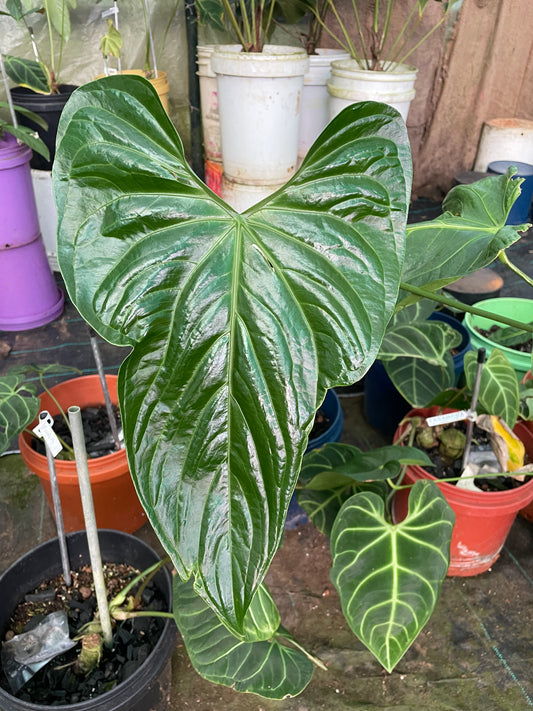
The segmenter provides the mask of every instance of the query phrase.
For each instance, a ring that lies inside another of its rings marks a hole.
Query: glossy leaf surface
[[[343,612],[353,632],[368,648],[390,673],[417,636],[429,618],[435,606],[441,585],[449,566],[449,551],[454,519],[454,514],[435,484],[428,481],[417,481],[410,492],[408,517],[396,526],[388,522],[384,515],[384,501],[372,493],[356,494],[344,504],[333,527],[331,539],[333,562],[331,578],[340,595]]]
[[[446,323],[434,321],[425,321],[412,324],[401,324],[388,329],[379,352],[379,358],[384,362],[400,356],[409,357],[424,360],[431,364],[444,366],[446,362],[445,357],[451,349],[460,344],[461,340],[461,335]]]
[[[507,216],[520,190],[520,182],[507,175],[490,177],[469,185],[458,185],[449,192],[443,203],[443,214],[432,221],[410,224],[407,229],[405,261],[402,276],[402,281],[418,286],[437,289],[465,275],[490,264],[500,252],[518,240],[524,225],[505,225]]]
[[[502,351],[494,348],[482,368],[479,393],[479,406],[478,411],[482,411],[488,414],[500,416],[508,425],[512,429],[516,423],[519,409],[519,388],[516,372],[508,359]],[[471,351],[465,355],[464,367],[468,387],[471,392],[474,386],[477,368],[477,353]]]
[[[238,691],[254,693],[271,699],[280,699],[301,693],[310,681],[313,673],[313,663],[300,651],[283,645],[276,638],[266,641],[241,641],[231,634],[214,613],[195,592],[191,583],[182,581],[175,575],[174,582],[174,615],[192,665],[201,676],[212,682],[229,686]],[[248,613],[259,614],[254,611],[256,599],[255,597]]]
[[[243,635],[243,616],[279,545],[285,516],[316,411],[328,387],[358,381],[373,361],[397,297],[411,173],[408,140],[403,122],[392,108],[370,102],[348,108],[330,124],[312,148],[298,173],[274,195],[240,216],[206,188],[188,168],[179,139],[150,84],[139,77],[102,78],[76,91],[63,113],[54,168],[54,184],[59,217],[59,262],[71,297],[86,320],[108,341],[134,347],[119,374],[119,390],[130,468],[147,514],[183,579],[195,575],[195,588],[237,634]]]

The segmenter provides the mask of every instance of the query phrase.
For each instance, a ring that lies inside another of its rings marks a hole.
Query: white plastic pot
[[[295,172],[297,161],[299,123],[304,74],[308,67],[308,56],[303,50],[293,47],[266,45],[261,53],[244,53],[239,45],[220,45],[215,48],[211,61],[211,66],[217,77],[217,86],[224,173],[230,180],[251,185],[275,185],[286,182]]]
[[[53,271],[59,271],[59,267],[57,259],[57,246],[56,242],[57,222],[57,211],[53,195],[52,178],[52,171],[32,169],[31,174],[32,182],[37,210],[38,220],[48,261]]]
[[[378,101],[389,105],[397,109],[406,121],[410,103],[415,95],[414,86],[418,70],[410,65],[396,64],[386,71],[381,71],[361,69],[354,59],[333,61],[331,67],[331,77],[327,84],[328,92],[330,96],[330,118],[332,118],[350,104],[363,101]]]
[[[221,181],[221,198],[236,211],[241,213],[270,195],[285,184],[284,183],[273,185],[254,185],[239,183],[231,180],[224,174]]]
[[[222,149],[221,145],[216,74],[211,70],[211,57],[216,45],[197,45],[197,60],[200,94],[202,127],[205,156],[206,160],[220,162],[222,158]]]
[[[489,164],[495,161],[505,160],[533,164],[533,121],[524,119],[512,118],[497,118],[488,121],[483,124],[479,145],[474,168],[475,171],[486,171]]]
[[[343,50],[319,48],[316,55],[309,55],[309,68],[304,77],[304,84],[302,98],[298,151],[298,159],[303,159],[311,146],[330,120],[329,111],[329,96],[327,88],[327,82],[330,78],[332,61],[340,60],[349,58],[349,54]]]

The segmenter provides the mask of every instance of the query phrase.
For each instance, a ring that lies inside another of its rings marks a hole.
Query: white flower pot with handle
[[[197,60],[200,94],[201,114],[205,160],[221,162],[222,158],[222,150],[221,145],[216,74],[211,70],[211,58],[216,45],[197,45]]]
[[[242,53],[240,45],[218,45],[212,55],[211,66],[217,77],[217,86],[224,174],[231,180],[250,185],[274,185],[286,182],[296,171],[301,100],[304,77],[309,63],[307,54],[301,48],[266,45],[260,53]]]
[[[335,49],[319,48],[316,55],[309,55],[309,68],[304,77],[298,151],[298,158],[302,160],[313,143],[329,122],[329,96],[327,88],[327,83],[330,77],[332,61],[340,60],[349,58],[349,54],[342,50]]]
[[[353,103],[364,101],[377,101],[391,105],[399,111],[403,119],[406,120],[410,104],[415,95],[414,86],[418,70],[410,65],[396,64],[384,71],[361,69],[355,60],[351,59],[331,62],[331,77],[327,84],[330,97],[330,118],[332,118],[347,106]]]

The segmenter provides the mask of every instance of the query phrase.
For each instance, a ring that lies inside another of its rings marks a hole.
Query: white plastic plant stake
[[[71,405],[68,409],[69,419],[71,430],[84,517],[96,597],[104,641],[107,646],[112,646],[112,628],[103,572],[96,520],[95,516],[85,444],[80,407]]]

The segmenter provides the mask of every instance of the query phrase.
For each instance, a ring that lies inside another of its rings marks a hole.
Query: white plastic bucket
[[[327,82],[330,77],[332,60],[349,59],[349,54],[343,50],[319,48],[316,55],[309,55],[309,68],[304,77],[304,84],[302,98],[298,151],[298,158],[302,160],[311,146],[330,120],[329,109],[329,97],[327,87]]]
[[[489,163],[502,160],[517,161],[524,163],[533,164],[533,121],[524,119],[512,118],[496,118],[484,123],[482,130],[474,168],[475,171],[486,171]]]
[[[303,50],[293,47],[266,45],[261,53],[242,53],[240,45],[220,45],[215,48],[211,61],[211,66],[217,77],[218,97],[224,172],[230,180],[250,185],[257,184],[277,185],[289,179],[295,171],[297,160],[299,125],[303,79],[308,67],[308,56]]]
[[[49,265],[53,271],[59,271],[59,267],[57,259],[57,251],[56,236],[58,219],[56,207],[53,194],[52,179],[52,171],[31,169],[31,176],[37,211],[37,215],[40,229]]]
[[[211,68],[211,58],[215,45],[197,45],[197,60],[200,94],[202,127],[205,158],[207,160],[220,162],[222,158],[218,104],[217,83],[215,74]]]
[[[270,195],[285,184],[276,185],[249,185],[233,181],[223,174],[221,184],[221,198],[236,211],[241,213]]]
[[[394,65],[386,71],[381,71],[361,69],[355,60],[350,60],[333,61],[331,67],[331,77],[327,85],[330,96],[330,118],[332,118],[349,105],[361,101],[378,101],[389,105],[397,109],[405,122],[410,104],[415,95],[414,86],[418,69],[409,65]]]

